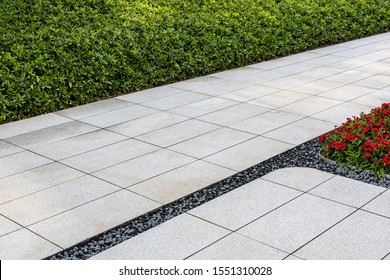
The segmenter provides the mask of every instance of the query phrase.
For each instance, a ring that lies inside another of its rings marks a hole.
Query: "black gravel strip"
[[[232,176],[207,187],[171,203],[161,207],[116,227],[51,256],[46,258],[50,260],[70,259],[75,260],[86,259],[137,235],[183,213],[226,193],[278,169],[288,167],[308,167],[343,176],[353,179],[376,185],[390,188],[390,178],[381,178],[368,172],[359,172],[355,170],[333,164],[325,160],[319,155],[320,145],[316,139],[313,139],[274,157],[262,162]]]

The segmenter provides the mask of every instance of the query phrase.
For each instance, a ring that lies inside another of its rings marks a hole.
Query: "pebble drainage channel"
[[[386,178],[380,178],[368,172],[361,172],[333,164],[323,159],[319,154],[321,147],[316,138],[253,166],[230,177],[222,180],[196,192],[154,210],[91,238],[53,255],[46,258],[48,260],[54,260],[69,259],[76,260],[87,259],[118,244],[192,209],[215,198],[235,189],[280,168],[293,167],[308,167],[372,184],[388,188],[390,188],[390,179]]]

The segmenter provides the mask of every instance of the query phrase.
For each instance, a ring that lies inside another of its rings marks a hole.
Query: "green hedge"
[[[135,91],[213,72],[286,55],[321,46],[388,31],[390,30],[390,0],[185,0],[1,0],[0,5],[0,122],[7,122],[94,101],[109,96]]]

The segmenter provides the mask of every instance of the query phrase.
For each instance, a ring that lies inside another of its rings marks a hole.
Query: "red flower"
[[[371,154],[367,152],[363,155],[367,158],[368,158],[372,155]]]

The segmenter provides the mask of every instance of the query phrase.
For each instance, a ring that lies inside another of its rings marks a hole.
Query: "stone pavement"
[[[330,130],[350,117],[390,101],[390,32],[370,37],[314,50],[274,60],[105,100],[0,126],[0,259],[41,259],[198,190],[287,150]],[[305,259],[390,259],[390,190],[307,168],[280,169],[189,211],[93,257],[97,259]]]

